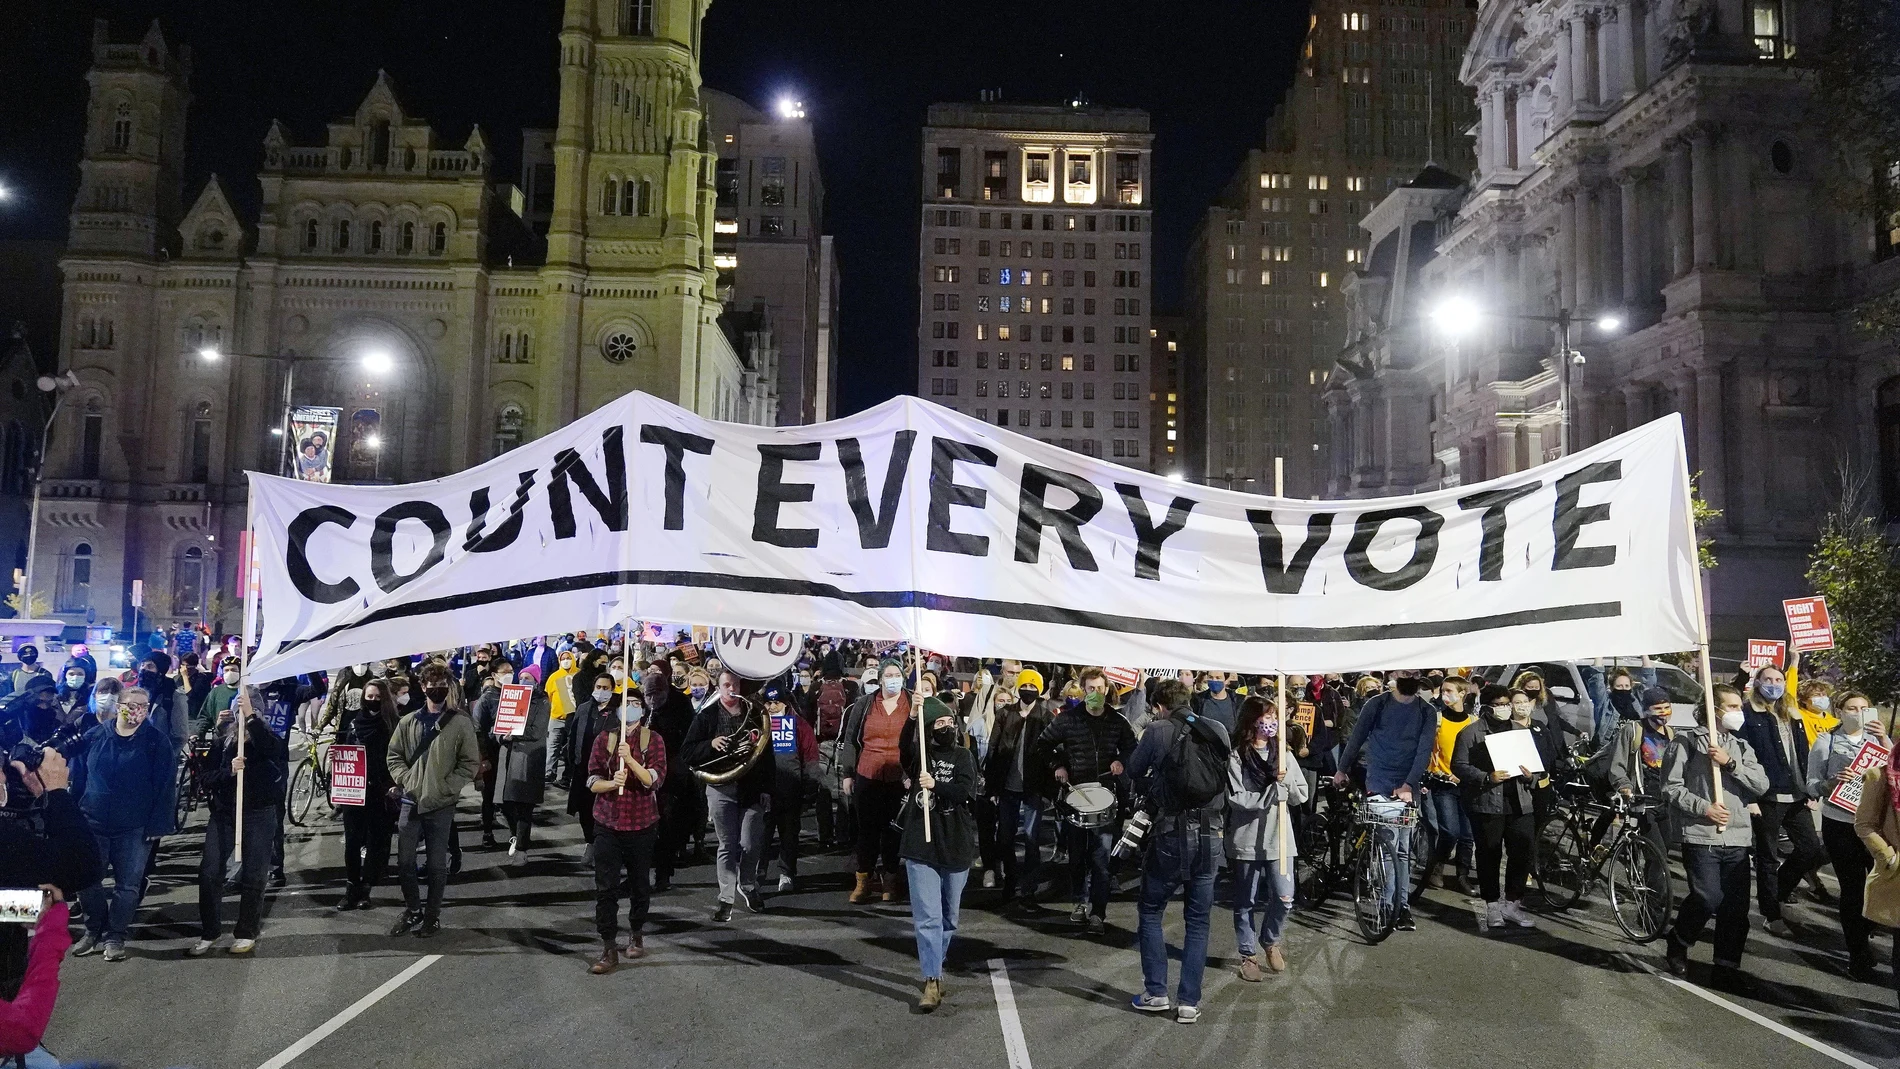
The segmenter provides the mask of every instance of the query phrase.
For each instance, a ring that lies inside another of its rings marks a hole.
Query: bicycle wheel
[[[1630,939],[1639,943],[1647,943],[1660,937],[1666,930],[1671,902],[1671,879],[1666,858],[1653,841],[1632,831],[1618,842],[1611,856],[1608,873],[1608,894],[1611,907],[1619,926]]]
[[[187,820],[195,808],[195,784],[189,768],[189,758],[186,764],[180,768],[175,796],[175,830],[182,831]]]
[[[1556,910],[1566,910],[1576,905],[1582,898],[1588,881],[1587,837],[1582,827],[1574,820],[1564,819],[1551,822],[1537,838],[1534,868],[1535,882],[1547,907]]]
[[[1388,849],[1378,842],[1376,835],[1369,834],[1355,857],[1353,883],[1355,919],[1362,934],[1369,944],[1376,945],[1390,935],[1395,919],[1387,900],[1387,882],[1392,862]]]
[[[1411,901],[1416,902],[1425,889],[1425,880],[1430,868],[1430,860],[1434,855],[1436,840],[1435,831],[1429,823],[1421,819],[1413,828],[1410,834],[1409,857],[1410,871],[1407,875],[1410,883]]]
[[[300,827],[304,826],[308,815],[318,793],[313,767],[306,761],[298,765],[293,773],[289,789],[287,814],[292,823]]]

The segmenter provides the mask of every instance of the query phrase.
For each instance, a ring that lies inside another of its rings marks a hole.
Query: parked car
[[[1572,730],[1591,736],[1594,731],[1594,707],[1587,693],[1577,661],[1550,661],[1487,667],[1478,670],[1485,681],[1507,685],[1526,669],[1536,670],[1544,679],[1551,695],[1558,705],[1559,713]],[[1651,660],[1657,683],[1669,694],[1672,705],[1671,725],[1679,727],[1693,727],[1701,722],[1702,686],[1695,677],[1675,666]],[[1613,659],[1599,667],[1606,674],[1620,663],[1634,671],[1640,671],[1637,664]]]

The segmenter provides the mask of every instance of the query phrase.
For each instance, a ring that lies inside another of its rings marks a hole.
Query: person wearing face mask
[[[1749,744],[1769,781],[1769,790],[1756,802],[1752,821],[1758,907],[1771,933],[1785,937],[1792,934],[1781,909],[1806,875],[1826,862],[1828,856],[1820,841],[1812,812],[1818,803],[1808,792],[1806,772],[1810,746],[1793,696],[1787,691],[1785,677],[1779,668],[1769,664],[1758,671],[1744,710],[1745,718],[1739,733]],[[1785,860],[1779,859],[1776,849],[1784,830],[1794,849]]]
[[[88,714],[93,693],[93,685],[87,679],[83,670],[69,663],[63,673],[62,681],[57,691],[58,722],[60,727],[74,725]]]
[[[1108,679],[1100,667],[1088,667],[1078,677],[1082,690],[1081,700],[1059,712],[1042,736],[1041,746],[1059,791],[1097,783],[1117,792],[1138,739],[1127,721],[1107,707]],[[1086,926],[1089,935],[1103,935],[1112,882],[1109,854],[1120,835],[1119,821],[1091,828],[1063,825],[1070,841],[1070,883],[1075,902],[1070,921]]]
[[[557,654],[557,665],[542,687],[549,705],[549,729],[546,751],[545,780],[558,789],[567,790],[567,778],[561,774],[564,769],[570,774],[573,766],[567,761],[569,728],[569,717],[578,697],[572,686],[578,671],[578,659],[571,649]]]
[[[1414,672],[1403,670],[1395,672],[1391,690],[1374,692],[1361,706],[1340,760],[1340,771],[1333,776],[1336,788],[1348,785],[1362,752],[1365,758],[1364,783],[1367,794],[1388,797],[1413,805],[1437,740],[1437,710],[1420,696],[1420,681]],[[1389,877],[1386,899],[1395,912],[1395,928],[1400,931],[1416,930],[1407,900],[1407,882],[1398,875],[1410,871],[1410,835],[1391,835],[1398,861]]]
[[[1036,761],[1036,755],[1043,752],[1042,737],[1051,723],[1051,715],[1040,700],[1041,675],[1019,668],[1015,674],[1018,685],[1013,691],[999,684],[995,689],[993,721],[982,778],[997,813],[995,848],[1003,877],[1004,896],[1007,907],[1032,915],[1041,909],[1036,900],[1042,861],[1041,836],[1044,798],[1053,793],[1054,783],[1046,761]],[[1023,840],[1023,854],[1019,863],[1016,852],[1019,830]]]
[[[397,819],[399,869],[406,910],[389,932],[393,938],[413,931],[422,938],[438,934],[448,866],[448,842],[454,833],[453,819],[457,797],[476,777],[481,758],[475,727],[468,715],[448,703],[451,679],[446,667],[432,664],[425,667],[420,679],[425,705],[400,719],[388,746],[387,761],[389,774],[402,793]],[[428,899],[423,904],[414,860],[419,844],[427,844]]]
[[[197,723],[203,714],[203,710],[212,682],[211,675],[200,668],[200,657],[195,652],[182,656],[179,677],[185,716],[188,729]]]
[[[102,874],[109,870],[116,883],[109,903],[102,881],[80,892],[86,916],[86,932],[73,952],[80,957],[103,950],[107,962],[124,961],[130,926],[141,896],[141,885],[154,843],[173,830],[177,751],[168,737],[149,721],[150,696],[144,689],[127,687],[118,697],[115,719],[88,730],[73,758],[72,787],[98,849]]]
[[[178,680],[169,675],[173,662],[169,655],[161,651],[154,651],[143,661],[138,676],[139,686],[145,689],[151,697],[150,721],[158,730],[172,741],[177,758],[182,759],[191,731],[184,714],[185,704],[178,694]]]
[[[20,659],[20,666],[10,673],[11,693],[22,693],[31,679],[44,677],[50,679],[50,673],[39,662],[39,652],[36,646],[29,644],[18,647],[17,654]]]
[[[1283,848],[1289,858],[1298,853],[1294,841],[1281,842],[1280,803],[1296,807],[1307,799],[1307,779],[1294,767],[1291,777],[1281,763],[1277,712],[1271,701],[1255,695],[1243,702],[1229,760],[1225,852],[1234,872],[1233,911],[1241,979],[1258,983],[1264,976],[1259,950],[1265,946],[1265,969],[1278,973],[1287,970],[1282,935],[1294,902],[1295,882],[1290,863],[1284,876],[1279,865]]]
[[[394,782],[387,771],[388,744],[400,717],[394,702],[389,698],[390,684],[385,680],[373,679],[364,686],[360,705],[354,716],[339,726],[338,742],[364,747],[367,773],[366,802],[361,806],[343,806],[346,890],[338,911],[366,910],[372,907],[371,892],[385,878],[394,826],[391,820]]]
[[[198,717],[193,726],[194,737],[207,738],[214,734],[219,724],[219,715],[231,709],[236,700],[242,678],[241,665],[237,658],[230,658],[221,663],[219,680],[210,690]]]
[[[683,768],[664,782],[659,798],[660,822],[653,858],[655,892],[669,891],[672,876],[681,863],[687,843],[702,833],[707,817],[706,794],[700,781]],[[662,657],[648,661],[640,688],[646,696],[651,727],[660,734],[671,755],[683,753],[686,736],[690,730],[696,713],[691,698],[675,686],[671,663]],[[596,690],[602,682],[613,685],[611,677],[595,682]]]
[[[959,923],[961,897],[978,850],[974,815],[970,803],[976,792],[976,759],[961,737],[956,710],[934,697],[922,700],[922,715],[931,729],[928,745],[920,747],[914,721],[899,742],[903,786],[909,794],[902,808],[903,819],[899,850],[906,869],[911,912],[924,984],[917,1007],[924,1012],[934,1011],[943,1000],[942,969]],[[930,837],[925,838],[924,815],[931,817]]]
[[[619,696],[606,691],[605,680],[600,680],[595,701],[618,703],[619,724],[602,721],[585,766],[586,789],[592,797],[593,847],[596,899],[595,921],[604,949],[589,971],[602,976],[615,970],[621,956],[633,961],[645,956],[643,932],[651,901],[649,878],[661,820],[658,797],[668,773],[668,752],[664,738],[646,722],[644,691],[635,685]],[[624,948],[617,943],[617,907],[623,889],[629,901],[629,939]]]
[[[472,713],[476,725],[495,740],[497,751],[493,776],[508,837],[508,857],[511,863],[519,863],[530,846],[535,811],[544,796],[550,711],[548,696],[538,688],[531,688],[527,723],[518,734],[505,735],[496,728],[502,688],[516,683],[516,667],[508,658],[498,657],[492,660],[490,681],[476,701]]]
[[[1490,735],[1529,728],[1531,707],[1527,694],[1491,684],[1480,691],[1480,718],[1457,735],[1450,766],[1461,786],[1474,831],[1477,870],[1485,911],[1479,922],[1482,931],[1501,931],[1507,922],[1522,928],[1534,927],[1535,922],[1520,904],[1534,858],[1535,838],[1533,780],[1537,777],[1527,767],[1495,768],[1486,740]],[[1521,718],[1513,712],[1514,697],[1523,707]],[[1499,880],[1500,863],[1505,865],[1504,880]]]
[[[1220,724],[1224,732],[1231,735],[1237,719],[1240,699],[1232,692],[1225,674],[1214,672],[1207,674],[1204,691],[1196,695],[1193,701],[1193,712],[1198,716],[1214,720]]]
[[[761,688],[760,697],[769,719],[776,776],[763,851],[767,857],[772,853],[772,838],[776,835],[781,872],[776,891],[781,894],[795,891],[798,876],[799,844],[804,803],[808,790],[816,786],[818,767],[817,741],[809,723],[792,710],[787,700],[790,688],[783,679],[769,681]]]
[[[1855,831],[1855,811],[1835,804],[1830,797],[1838,786],[1855,778],[1849,767],[1866,744],[1885,747],[1890,744],[1866,694],[1849,689],[1838,694],[1839,718],[1834,729],[1818,737],[1808,753],[1806,777],[1809,796],[1821,800],[1821,838],[1840,885],[1839,914],[1852,977],[1863,982],[1874,982],[1874,955],[1869,941],[1873,926],[1864,916],[1864,894],[1871,858]]]
[[[1665,757],[1676,736],[1669,723],[1673,707],[1668,693],[1659,687],[1649,687],[1640,694],[1640,718],[1617,721],[1603,748],[1591,759],[1590,777],[1603,781],[1609,790],[1627,799],[1640,799],[1660,806],[1649,811],[1639,829],[1656,845],[1661,856],[1668,857],[1674,839],[1672,811],[1666,804],[1663,792]],[[1606,813],[1593,828],[1592,845],[1600,841],[1612,818]]]
[[[593,673],[589,689],[570,715],[569,755],[573,768],[585,770],[590,759],[594,744],[602,732],[612,732],[619,721],[622,695],[613,688],[612,679],[605,673],[603,657],[601,671]],[[571,777],[566,792],[566,812],[576,816],[581,828],[584,842],[589,845],[584,857],[591,862],[593,857],[592,844],[597,831],[593,813],[596,797],[583,774]],[[643,723],[649,723],[643,701],[640,716]]]
[[[1861,909],[1890,919],[1900,912],[1900,881],[1895,878],[1900,875],[1900,785],[1900,746],[1889,746],[1888,760],[1867,770],[1862,781],[1862,797],[1854,818],[1855,831],[1871,860],[1871,868],[1882,877],[1869,886]],[[1893,975],[1896,991],[1900,991],[1900,935],[1894,941]]]
[[[326,698],[317,725],[318,732],[349,723],[361,709],[364,688],[372,679],[370,662],[362,662],[346,666],[333,673],[330,692]],[[381,669],[379,662],[375,667]]]
[[[254,952],[261,925],[267,873],[271,863],[280,806],[288,779],[288,747],[256,713],[245,713],[242,702],[237,710],[219,716],[219,733],[213,745],[204,780],[212,799],[198,878],[200,937],[185,953],[192,958],[209,954],[221,937],[225,873],[233,851],[238,820],[243,820],[244,840],[239,872],[240,904],[229,953],[240,956]],[[238,811],[236,777],[241,769],[246,778],[242,815]]]
[[[0,716],[0,723],[6,726],[0,730],[0,739],[15,741],[21,738],[29,738],[42,742],[51,740],[59,725],[59,700],[58,687],[50,677],[38,674],[29,680],[26,689],[9,700]]]
[[[878,666],[877,689],[861,698],[848,712],[841,731],[837,762],[841,770],[841,789],[855,808],[857,825],[856,882],[848,900],[852,904],[866,904],[876,897],[893,902],[900,893],[897,833],[890,827],[904,798],[899,743],[914,713],[903,667],[896,659],[886,658]],[[873,876],[882,873],[881,887],[873,890]]]
[[[713,690],[712,677],[705,668],[693,668],[688,671],[686,678],[686,693],[692,703],[696,713],[715,701],[717,696]]]
[[[1750,806],[1770,790],[1770,782],[1750,744],[1738,734],[1745,721],[1743,697],[1738,689],[1720,683],[1712,688],[1719,716],[1715,731],[1704,725],[1677,732],[1665,757],[1663,794],[1675,812],[1682,840],[1682,859],[1689,886],[1667,938],[1665,964],[1671,975],[1686,975],[1688,953],[1712,917],[1716,921],[1711,985],[1746,994],[1750,986],[1740,970],[1748,932],[1748,896],[1753,838]],[[1723,794],[1719,805],[1714,799],[1715,776],[1720,775]]]
[[[764,912],[764,901],[759,886],[763,864],[764,826],[772,799],[777,768],[773,762],[760,759],[737,781],[703,786],[717,841],[716,870],[719,896],[712,917],[717,924],[729,921],[736,901],[741,900],[750,912]],[[751,745],[739,730],[757,719],[750,702],[742,693],[742,680],[729,670],[720,673],[717,693],[697,714],[682,745],[681,762],[688,769],[704,766],[734,745]]]
[[[481,796],[480,812],[481,850],[490,851],[501,848],[495,833],[498,826],[498,807],[495,800],[501,751],[500,741],[492,732],[494,715],[498,711],[499,691],[494,678],[500,655],[483,647],[478,650],[475,663],[479,673],[472,687],[464,679],[463,690],[469,715],[476,733],[480,759],[475,781]],[[512,681],[512,664],[509,669]]]
[[[1433,853],[1426,867],[1425,885],[1436,887],[1449,886],[1460,894],[1473,894],[1475,839],[1459,777],[1453,771],[1451,765],[1457,738],[1475,723],[1471,711],[1466,709],[1467,680],[1450,676],[1441,686],[1435,745],[1423,779],[1424,795],[1423,814],[1432,830]],[[1455,859],[1456,874],[1449,883],[1441,878],[1441,868]]]

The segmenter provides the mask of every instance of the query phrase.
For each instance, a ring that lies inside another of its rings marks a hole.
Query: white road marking
[[[333,1033],[442,958],[441,954],[431,954],[423,957],[339,1013],[262,1065],[258,1069],[282,1069]]]
[[[1662,980],[1732,1012],[1845,1065],[1859,1069],[1879,1069],[1879,1067],[1839,1050],[1789,1027],[1684,980],[1661,973],[1654,973]]]
[[[992,986],[1004,1039],[1010,1069],[1032,1069],[1026,1043],[1004,959],[990,959],[987,964],[991,974]]]

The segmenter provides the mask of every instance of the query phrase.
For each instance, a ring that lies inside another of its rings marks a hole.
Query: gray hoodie
[[[1745,808],[1769,790],[1769,779],[1748,744],[1737,735],[1725,735],[1723,745],[1732,759],[1723,769],[1724,804],[1731,816],[1727,825],[1718,825],[1704,816],[1713,795],[1707,728],[1698,727],[1678,731],[1665,759],[1664,799],[1679,812],[1677,823],[1684,844],[1749,847],[1753,843],[1751,817]]]
[[[1292,766],[1286,778],[1277,784],[1267,784],[1249,767],[1244,767],[1241,753],[1235,752],[1229,759],[1228,817],[1226,823],[1226,855],[1233,861],[1276,860],[1280,858],[1278,788],[1284,788],[1289,802],[1296,806],[1304,803],[1310,795],[1305,774],[1297,765]],[[1289,844],[1289,856],[1298,856],[1297,844]]]

